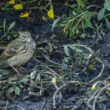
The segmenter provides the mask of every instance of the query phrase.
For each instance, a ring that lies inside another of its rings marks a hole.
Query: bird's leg
[[[26,69],[22,66],[18,66],[23,70],[24,70],[24,71],[29,73],[30,71]]]
[[[21,74],[15,67],[10,65],[10,66],[14,71],[15,69],[15,71],[18,75],[19,76],[23,76]]]

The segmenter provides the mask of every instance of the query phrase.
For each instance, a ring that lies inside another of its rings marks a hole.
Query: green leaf
[[[69,45],[69,47],[79,54],[83,54],[84,53],[82,49],[77,48],[77,46]]]
[[[67,45],[64,45],[64,51],[67,56],[70,56],[69,50]]]
[[[55,28],[57,23],[62,19],[60,17],[55,20],[54,21],[52,25],[52,34],[54,30],[54,28]]]
[[[17,80],[17,77],[15,76],[11,77],[10,77],[8,81],[8,82],[12,82]]]
[[[4,33],[5,35],[6,27],[6,19],[4,19],[3,26]]]
[[[109,86],[106,90],[106,94],[110,97],[110,88]]]
[[[62,66],[61,67],[63,70],[67,70],[68,69],[68,65],[66,64],[68,61],[68,57],[65,57],[62,62]]]
[[[75,29],[70,27],[70,34],[71,38],[75,38],[76,37],[75,34]]]
[[[67,64],[64,63],[63,62],[61,67],[63,70],[67,70],[68,68]]]
[[[20,95],[21,91],[19,87],[16,87],[15,89],[15,93],[16,95]]]
[[[76,0],[78,4],[78,6],[83,8],[84,7],[83,3],[85,3],[81,0]]]
[[[50,43],[48,43],[49,47],[49,52],[51,53],[53,50],[52,44]]]
[[[57,25],[61,18],[60,17],[55,20],[54,21],[52,25],[52,34],[51,39],[55,38],[56,36],[54,33],[54,28],[59,26],[57,26]],[[64,26],[65,26],[65,25],[64,24]]]
[[[22,83],[27,83],[29,80],[30,79],[26,77],[22,77],[24,78],[19,81]]]
[[[9,7],[9,3],[5,3],[4,8],[8,8]]]
[[[8,90],[8,92],[9,94],[14,92],[14,87],[10,87]]]
[[[0,74],[5,75],[9,75],[9,71],[4,69],[0,69]]]
[[[96,70],[96,69],[95,65],[88,65],[88,69],[92,70]]]
[[[94,93],[93,92],[91,89],[88,89],[86,92],[86,94],[90,95]]]
[[[88,9],[96,7],[95,8],[100,7],[101,6],[95,5],[90,5],[86,7]]]
[[[99,21],[103,19],[104,17],[104,8],[100,10],[98,14],[97,18]]]
[[[96,38],[97,36],[96,32],[95,34],[92,34],[91,36],[92,38]]]
[[[41,80],[41,74],[38,74],[36,78],[35,79],[36,82]]]
[[[85,38],[86,36],[86,34],[84,33],[80,35],[81,38]]]
[[[110,28],[110,21],[109,23],[108,19],[105,19],[107,28]]]
[[[87,18],[84,18],[90,20],[91,18],[96,16],[96,13],[94,12],[88,12],[86,16],[85,17]]]
[[[93,26],[90,20],[91,19],[86,19],[86,24],[84,25],[86,29],[88,26],[89,28],[93,28]]]
[[[15,26],[16,22],[12,22],[9,27],[8,30],[9,31]]]
[[[110,0],[105,0],[104,8],[108,10],[109,12],[110,10]]]

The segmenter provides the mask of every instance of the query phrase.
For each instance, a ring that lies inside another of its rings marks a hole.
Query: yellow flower
[[[23,5],[21,4],[17,4],[12,7],[16,10],[22,10],[23,9]]]
[[[46,17],[44,16],[41,17],[43,18],[41,19],[46,20]]]
[[[50,9],[47,14],[48,14],[48,17],[52,19],[54,19],[54,10],[52,9]]]
[[[18,16],[22,18],[29,17],[29,12],[25,12],[27,13],[22,13]]]
[[[15,4],[15,0],[10,0],[8,3],[11,5]]]
[[[66,31],[66,27],[63,28],[63,33],[67,32]]]
[[[56,78],[54,78],[50,81],[55,85],[56,85]]]

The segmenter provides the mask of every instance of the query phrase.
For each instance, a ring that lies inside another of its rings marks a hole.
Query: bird
[[[14,68],[14,66],[20,66],[28,62],[32,57],[36,48],[36,44],[34,40],[33,40],[30,32],[26,31],[19,31],[18,34],[19,32],[19,37],[12,41],[7,45],[5,49],[0,56],[0,68],[4,67],[5,68],[10,66],[10,67]]]

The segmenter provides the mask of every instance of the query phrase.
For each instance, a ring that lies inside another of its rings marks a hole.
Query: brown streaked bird
[[[32,38],[30,33],[26,31],[21,31],[20,33],[19,31],[19,36],[18,38],[14,40],[9,43],[4,51],[0,56],[0,68],[11,66],[11,67],[16,66],[22,66],[20,65],[24,64],[30,60],[34,53],[35,47],[36,49],[35,42]]]

